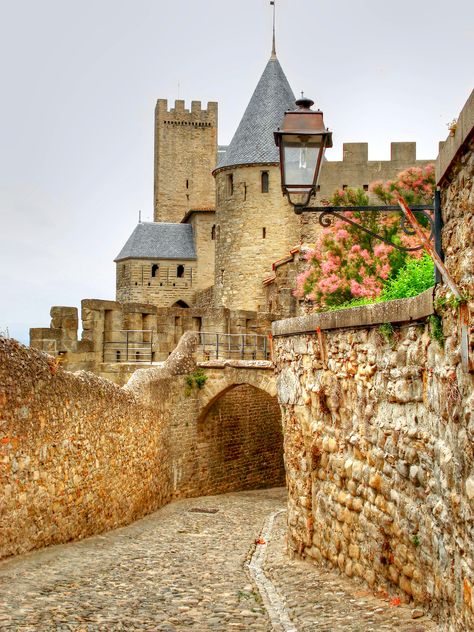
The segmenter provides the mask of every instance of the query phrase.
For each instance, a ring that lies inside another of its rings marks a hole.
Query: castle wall
[[[279,167],[274,165],[255,165],[222,170],[216,174],[217,199],[216,218],[217,241],[216,246],[216,275],[214,295],[215,302],[231,309],[243,309],[254,310],[263,309],[264,303],[263,278],[268,275],[272,263],[281,254],[288,252],[289,248],[299,243],[299,221],[292,208],[282,195]],[[262,193],[261,175],[265,170],[269,175],[269,193]],[[232,193],[229,184],[229,177],[233,178]]]
[[[198,291],[208,288],[214,284],[215,263],[216,223],[215,212],[211,211],[196,211],[192,215],[188,223],[192,224],[197,256],[195,281],[194,288]]]
[[[149,304],[125,303],[93,299],[84,299],[81,304],[82,338],[78,340],[78,308],[66,307],[51,307],[51,328],[34,328],[30,330],[30,346],[57,358],[62,367],[70,371],[87,370],[121,385],[126,383],[135,370],[149,367],[151,362],[161,362],[167,359],[186,332],[198,332],[226,334],[269,334],[272,315],[247,311],[233,311],[209,306],[198,308],[157,307]]]
[[[204,417],[199,420],[197,427],[195,458],[196,477],[201,481],[200,488],[203,494],[214,493],[226,493],[232,491],[281,486],[285,486],[285,474],[283,460],[283,438],[281,424],[281,414],[277,399],[252,386],[243,384],[229,390],[211,406]]]
[[[188,333],[164,365],[136,372],[124,389],[89,373],[73,374],[63,370],[56,359],[11,340],[0,338],[0,503],[2,510],[0,525],[0,558],[53,544],[79,539],[127,524],[158,508],[173,499],[271,485],[282,481],[282,445],[280,412],[276,402],[272,365],[268,362],[250,362],[243,368],[204,368],[207,378],[204,388],[188,390],[186,378],[192,377],[196,369],[197,335]],[[224,461],[219,448],[225,449],[228,458]],[[248,458],[249,449],[255,458]]]
[[[169,501],[172,495],[170,454],[165,419],[158,409],[149,408],[139,403],[135,397],[107,381],[88,373],[77,376],[62,370],[53,359],[35,350],[26,348],[11,340],[0,339],[0,415],[2,419],[0,447],[0,504],[3,510],[0,525],[0,557],[22,553],[31,549],[82,538],[127,524],[160,507]]]
[[[181,260],[170,260],[158,259],[149,261],[140,259],[130,259],[116,263],[116,300],[122,303],[132,302],[151,304],[162,307],[168,307],[180,300],[191,306],[194,294],[199,287],[197,273],[197,261]],[[183,277],[178,277],[178,266],[184,266]],[[152,275],[153,265],[158,265],[154,278]]]
[[[368,143],[343,143],[343,161],[331,161],[329,149],[327,153],[328,160],[324,161],[321,167],[319,183],[320,187],[318,198],[330,197],[336,189],[345,186],[353,188],[366,186],[376,180],[385,180],[394,178],[398,173],[409,167],[415,166],[422,167],[433,162],[433,160],[416,160],[416,142],[391,142],[391,159],[386,161],[368,160]]]
[[[206,110],[201,109],[201,103],[197,101],[192,102],[190,111],[186,109],[184,101],[176,100],[174,108],[168,110],[167,100],[159,99],[155,108],[154,221],[180,223],[189,208],[215,206],[215,186],[212,173],[217,161],[217,117],[218,105],[214,102],[209,102]]]

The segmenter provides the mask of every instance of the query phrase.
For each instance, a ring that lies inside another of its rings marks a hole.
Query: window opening
[[[211,229],[211,240],[215,240],[216,236],[216,225],[213,225]]]
[[[184,276],[184,269],[185,271],[184,265],[178,265],[177,268],[177,277],[179,278],[183,278]]]
[[[364,184],[363,186],[363,190],[366,191],[370,190],[369,189],[369,185],[368,184]]]
[[[227,177],[227,195],[230,196],[228,197],[233,196],[234,190],[233,174],[228,174]]]
[[[157,264],[153,264],[151,268],[151,276],[152,278],[156,278],[159,270],[159,265]]]
[[[189,181],[190,180],[186,179],[186,189],[189,189]]]
[[[262,230],[262,238],[265,239],[266,237],[266,227],[263,227]]]
[[[268,193],[269,191],[269,175],[268,171],[265,171],[261,173],[261,192],[264,193]]]

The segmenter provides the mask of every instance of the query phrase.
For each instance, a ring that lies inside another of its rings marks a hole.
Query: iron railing
[[[270,346],[267,335],[251,334],[233,334],[211,333],[199,332],[199,338],[200,354],[204,360],[221,359],[262,360],[267,360],[271,359]]]
[[[151,364],[153,360],[153,330],[117,330],[115,331],[105,331],[103,345],[103,362],[116,363],[126,362],[131,363],[146,363]]]

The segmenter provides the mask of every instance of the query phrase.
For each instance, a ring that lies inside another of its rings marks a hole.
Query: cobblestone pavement
[[[388,604],[335,574],[323,572],[308,563],[288,560],[284,554],[284,514],[276,514],[284,508],[285,494],[282,488],[229,494],[175,502],[131,526],[75,543],[48,548],[0,563],[0,630],[29,631],[66,631],[85,632],[130,630],[177,631],[192,629],[200,632],[241,630],[282,632],[311,630],[332,632],[396,630],[406,632],[428,632],[437,628],[424,618],[413,622],[409,607],[389,608]],[[270,514],[275,516],[272,537],[266,551],[267,576],[273,579],[282,604],[288,610],[282,614],[270,607],[271,620],[256,584],[252,581],[247,565],[255,548],[254,542]]]

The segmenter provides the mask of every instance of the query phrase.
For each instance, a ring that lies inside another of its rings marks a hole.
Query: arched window
[[[213,225],[211,229],[211,240],[215,240],[216,236],[216,225]]]
[[[159,265],[157,264],[153,264],[151,268],[151,277],[153,278],[157,277],[157,276],[159,269]]]
[[[181,265],[181,264],[177,266],[177,277],[179,278],[183,278],[184,276],[184,269],[185,271],[184,265]]]
[[[261,174],[261,189],[262,193],[268,193],[269,191],[269,172],[264,170]]]

